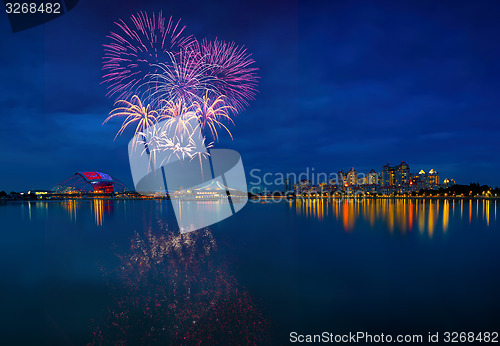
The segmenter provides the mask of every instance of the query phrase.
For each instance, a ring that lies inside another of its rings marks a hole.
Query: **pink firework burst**
[[[197,100],[201,100],[206,90],[214,88],[215,78],[210,75],[207,65],[204,62],[198,50],[189,48],[182,50],[176,54],[169,53],[169,62],[157,65],[158,69],[158,73],[153,73],[149,75],[150,79],[145,85],[149,86],[150,94],[150,98],[171,100],[176,102],[180,100],[189,104]]]
[[[119,99],[127,99],[132,95],[146,93],[149,88],[143,89],[145,82],[149,81],[149,75],[157,73],[159,69],[158,64],[170,61],[169,54],[178,49],[184,49],[194,42],[193,36],[183,37],[182,33],[185,27],[180,25],[180,20],[174,22],[171,17],[167,20],[160,11],[157,15],[153,14],[149,16],[143,12],[131,16],[131,23],[127,23],[121,20],[115,23],[118,27],[117,31],[112,31],[107,37],[110,41],[104,45],[103,70],[103,82],[107,84],[108,91],[107,96]]]
[[[238,46],[233,42],[228,43],[216,39],[215,41],[209,41],[205,40],[195,45],[200,52],[200,56],[205,66],[205,73],[209,76],[210,84],[209,90],[216,93],[216,97],[224,94],[226,104],[229,104],[236,112],[241,111],[249,105],[249,101],[254,99],[257,92],[258,77],[257,74],[258,68],[254,66],[255,62],[251,56],[243,46]]]

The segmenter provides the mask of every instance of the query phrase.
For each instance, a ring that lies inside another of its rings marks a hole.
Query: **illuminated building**
[[[395,185],[395,177],[394,168],[391,167],[390,164],[387,164],[383,166],[382,175],[382,186],[386,187]]]
[[[303,179],[298,182],[299,183],[294,184],[294,190],[296,194],[300,194],[304,192],[309,192],[311,188],[311,183],[310,181],[306,179]]]
[[[392,187],[395,189],[382,189],[385,191],[394,190],[398,192],[405,192],[409,190],[408,187],[410,180],[410,169],[408,164],[404,160],[398,165],[392,168],[389,163],[383,166],[382,177],[382,187]]]
[[[347,174],[347,176],[346,185],[350,186],[359,184],[358,183],[358,175],[355,169],[353,168],[351,168]]]
[[[363,180],[362,191],[364,192],[377,193],[380,187],[379,184],[379,175],[373,168],[366,176]]]
[[[302,187],[309,187],[311,186],[311,182],[309,180],[305,179],[304,179],[300,181],[299,182],[299,186]]]
[[[409,183],[410,177],[410,169],[407,163],[403,161],[400,164],[394,167],[395,183],[394,185],[398,187],[399,189],[404,190],[404,187]]]
[[[338,180],[337,183],[339,186],[343,186],[346,185],[346,180],[347,178],[345,173],[343,169],[342,170],[338,172],[337,179]]]
[[[189,189],[182,189],[171,193],[171,199],[205,201],[214,201],[223,199],[223,200],[227,199],[228,193],[230,191],[231,199],[236,199],[245,197],[246,193],[245,192],[230,188],[221,184],[219,181],[214,180],[208,184],[201,187]]]
[[[454,180],[455,179],[448,179],[448,178],[443,181],[443,187],[446,188],[450,187],[456,184]]]
[[[379,183],[379,175],[373,168],[368,174],[366,178],[367,179],[366,183],[370,185],[378,185]]]
[[[71,194],[72,193],[77,194],[100,193],[110,194],[115,193],[121,193],[126,191],[126,186],[118,180],[105,173],[99,172],[78,172],[73,175],[61,183],[55,186],[52,190],[54,193],[63,194]]]
[[[430,188],[434,189],[439,187],[439,173],[433,169],[431,169],[428,174],[429,184]]]
[[[410,179],[409,183],[409,187],[408,191],[411,192],[418,192],[421,190],[426,188],[425,185],[425,184],[420,175],[421,174],[414,174]]]
[[[319,185],[318,192],[322,194],[327,190],[327,184],[325,182],[321,182]]]
[[[411,173],[409,165],[403,160],[401,163],[393,167],[389,163],[383,166],[382,173],[377,173],[373,168],[368,174],[358,173],[353,167],[346,173],[342,170],[338,172],[336,179],[331,178],[326,182],[318,182],[318,186],[313,186],[309,180],[303,180],[293,186],[297,193],[307,193],[312,194],[339,191],[349,194],[353,194],[361,191],[366,193],[370,193],[386,195],[398,195],[428,189],[432,189],[436,190],[441,187],[448,187],[455,184],[454,179],[446,179],[442,185],[440,185],[439,173],[432,168],[428,173],[422,170],[418,173]]]
[[[437,189],[439,186],[439,173],[433,169],[432,169],[427,173],[423,170],[420,171],[418,175],[423,182],[425,187],[425,189]]]
[[[33,195],[37,197],[35,198],[41,199],[48,195],[49,195],[53,192],[52,191],[42,190],[30,190],[29,192],[28,190],[28,195]]]

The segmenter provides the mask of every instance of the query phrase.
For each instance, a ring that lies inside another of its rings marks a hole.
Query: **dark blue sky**
[[[252,54],[260,70],[259,94],[250,107],[235,118],[234,142],[226,136],[217,146],[235,149],[241,153],[247,170],[258,168],[265,172],[303,172],[308,166],[329,173],[354,166],[358,171],[379,170],[386,163],[408,162],[412,171],[437,169],[442,178],[451,177],[459,183],[477,182],[500,186],[500,119],[500,67],[500,4],[496,1],[375,1],[244,1],[81,1],[67,14],[47,24],[13,34],[5,14],[0,14],[0,133],[3,144],[0,148],[0,191],[50,188],[76,171],[95,170],[109,173],[132,187],[126,147],[129,134],[112,141],[119,126],[117,122],[101,125],[112,108],[112,102],[105,97],[105,85],[100,85],[102,48],[107,33],[114,28],[113,22],[141,10],[160,11],[182,20],[188,34],[194,34],[197,38],[220,39],[244,44]]]

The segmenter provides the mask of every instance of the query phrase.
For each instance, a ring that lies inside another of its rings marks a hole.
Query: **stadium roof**
[[[71,176],[61,183],[55,186],[52,191],[56,193],[114,193],[126,191],[126,186],[120,181],[105,173],[93,171],[89,171],[87,172],[78,172]]]

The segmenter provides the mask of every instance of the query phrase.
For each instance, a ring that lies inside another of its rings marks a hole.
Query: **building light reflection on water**
[[[103,201],[99,199],[94,199],[93,202],[93,211],[95,219],[95,222],[97,226],[102,226],[103,220]]]
[[[444,201],[443,214],[443,232],[446,233],[448,229],[449,219],[449,201],[447,200]]]
[[[94,198],[94,199],[87,201],[68,199],[61,202],[62,207],[65,209],[71,221],[77,222],[77,216],[81,208],[88,207],[90,202],[90,210],[94,218],[94,221],[97,226],[102,226],[104,219],[104,214],[110,214],[113,210],[115,201],[98,198]],[[127,209],[126,208],[126,203],[123,203],[123,208]]]
[[[29,201],[26,203],[27,207],[27,216],[29,221],[32,221],[33,216],[34,217],[43,217],[47,218],[48,216],[48,202],[42,201]],[[24,209],[26,204],[22,204],[21,207],[22,207],[23,217],[26,215]]]
[[[369,199],[361,200],[349,199],[339,200],[324,198],[317,199],[300,199],[288,201],[288,206],[295,209],[297,214],[322,220],[329,217],[329,211],[342,225],[345,232],[352,232],[357,222],[366,222],[371,228],[375,227],[377,222],[382,222],[391,233],[396,230],[404,234],[416,230],[421,234],[427,233],[428,237],[433,237],[435,233],[441,231],[446,234],[450,227],[451,220],[455,215],[455,203],[460,204],[460,220],[470,223],[477,222],[483,222],[489,227],[491,223],[490,214],[494,214],[494,220],[496,221],[497,200],[461,200],[437,199],[433,200],[417,199]],[[468,221],[463,219],[464,215],[464,208],[468,208]],[[494,207],[494,212],[490,210]]]
[[[346,232],[352,231],[358,222],[366,222],[371,228],[375,228],[378,223],[384,223],[390,233],[396,231],[403,233],[417,231],[421,234],[427,233],[431,238],[437,230],[446,233],[450,228],[450,224],[459,219],[469,224],[482,221],[487,226],[496,225],[497,217],[497,200],[433,199],[371,199],[359,200],[351,199],[337,200],[329,198],[313,198],[308,199],[287,200],[288,207],[295,209],[296,214],[321,220],[328,219],[333,217],[342,224]],[[112,200],[97,198],[88,201],[68,199],[59,203],[66,211],[71,221],[77,222],[77,213],[90,207],[96,226],[102,226],[106,214],[111,214],[117,202]],[[49,217],[49,203],[55,202],[37,201],[28,201],[22,205],[24,216],[30,221],[36,217]],[[220,213],[223,206],[219,201],[197,201],[198,208],[215,213]],[[160,214],[168,210],[163,204],[167,201],[158,201],[157,207]],[[455,208],[460,208],[460,214],[455,218]],[[125,202],[119,204],[125,211],[127,206]]]
[[[73,200],[66,200],[62,203],[63,209],[64,207],[67,211],[71,221],[75,221],[76,223],[77,217],[77,203],[80,203]]]
[[[472,220],[472,200],[469,200],[469,224],[471,224]]]

